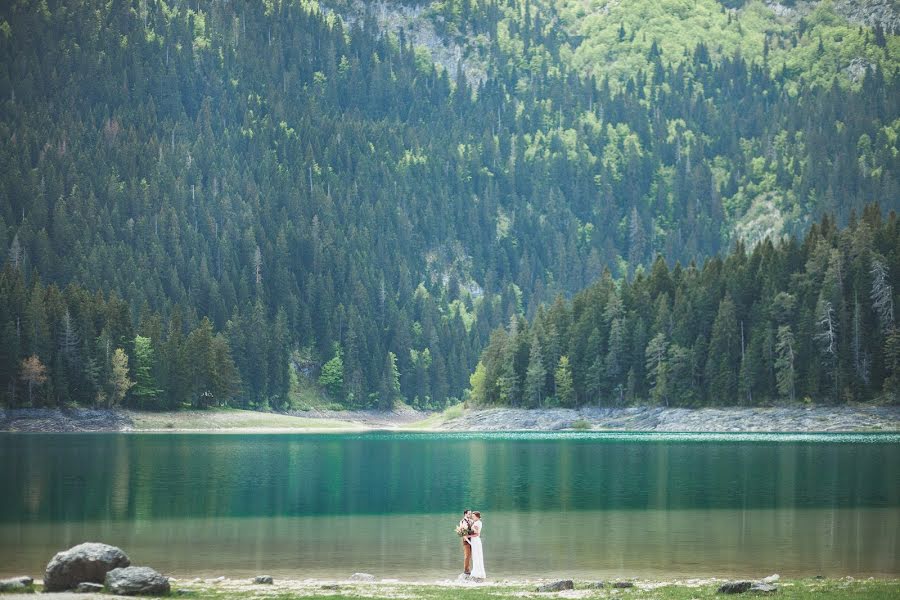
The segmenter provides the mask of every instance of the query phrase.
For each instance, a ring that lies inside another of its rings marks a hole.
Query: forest
[[[677,406],[763,405],[801,400],[833,404],[874,400],[896,402],[900,388],[900,332],[895,321],[893,282],[900,273],[900,222],[893,212],[884,220],[879,206],[870,205],[843,230],[836,227],[833,218],[825,217],[801,240],[794,237],[776,242],[767,239],[749,251],[740,241],[726,257],[670,268],[660,256],[647,271],[640,270],[632,280],[616,280],[608,273],[567,303],[561,298],[548,307],[541,306],[530,323],[519,315],[494,332],[471,379],[471,404],[528,407],[597,405],[618,406],[635,403]]]
[[[575,3],[507,0],[394,3],[420,9],[442,39],[465,48],[455,68],[444,68],[403,32],[384,32],[374,14],[343,20],[343,2],[275,1],[25,0],[0,6],[0,251],[0,401],[7,406],[121,405],[150,409],[219,405],[287,410],[299,384],[313,386],[334,403],[350,408],[389,407],[400,400],[419,408],[440,408],[463,398],[484,349],[472,397],[483,403],[537,404],[560,397],[554,372],[567,356],[573,384],[563,403],[653,398],[676,403],[759,401],[787,396],[818,401],[871,397],[892,384],[885,323],[873,328],[870,255],[857,268],[838,239],[867,225],[890,282],[894,255],[879,241],[893,230],[872,213],[898,208],[899,44],[892,31],[848,22],[828,1],[797,21],[781,20],[760,3],[697,2],[699,19],[683,18],[675,34],[640,1],[613,21],[583,20]],[[820,280],[801,288],[784,279],[771,284],[795,303],[777,317],[718,278],[714,266],[781,256],[787,277],[815,254],[825,278],[832,261],[781,237],[802,235],[824,213],[832,216],[809,233],[841,250],[842,267],[856,274],[828,292],[837,329],[834,380],[817,356]],[[526,386],[531,329],[589,284],[565,311],[579,323],[580,303],[607,307],[606,288],[639,292],[666,269],[667,299],[654,287],[636,299],[622,296],[622,316],[590,323],[540,350],[545,373]],[[790,394],[780,392],[766,352],[779,345],[783,326],[794,338],[799,357]],[[594,349],[607,357],[613,321],[631,346],[613,372],[587,358]],[[503,335],[516,341],[515,378],[497,372]],[[679,302],[678,289],[693,299],[709,328]],[[723,27],[722,41],[691,33],[711,24]],[[659,337],[656,362],[648,366],[647,344]],[[854,347],[852,324],[871,324]],[[671,327],[656,324],[663,304],[671,314]],[[744,324],[744,344],[736,346],[733,328]],[[735,347],[747,358],[734,371]],[[716,389],[684,387],[702,379]]]

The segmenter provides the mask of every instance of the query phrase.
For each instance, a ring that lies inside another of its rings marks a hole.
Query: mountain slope
[[[660,252],[674,262],[717,253],[730,245],[738,224],[750,238],[804,227],[809,218],[827,210],[846,220],[851,209],[878,197],[888,209],[898,204],[896,139],[899,128],[896,36],[860,33],[885,59],[853,82],[832,84],[699,46],[675,61],[650,43],[645,69],[600,79],[579,68],[574,36],[563,23],[567,6],[521,2],[405,2],[433,21],[435,36],[478,51],[459,50],[472,69],[439,69],[404,35],[387,35],[374,15],[361,14],[345,25],[337,3],[327,11],[310,2],[235,3],[85,0],[81,2],[23,2],[0,8],[0,152],[5,168],[0,181],[0,244],[9,250],[0,317],[5,342],[16,336],[2,367],[8,404],[27,402],[16,383],[22,360],[35,354],[45,365],[59,363],[68,310],[73,313],[81,291],[59,293],[42,282],[101,292],[126,309],[130,327],[113,327],[106,312],[77,324],[78,349],[69,367],[87,382],[75,391],[57,374],[41,389],[40,402],[92,402],[98,395],[84,371],[90,363],[112,371],[104,338],[136,359],[135,333],[150,339],[155,352],[152,371],[161,407],[199,401],[204,385],[182,391],[167,365],[161,347],[201,326],[204,315],[228,344],[242,382],[234,400],[241,405],[286,405],[293,364],[311,378],[331,359],[329,393],[347,406],[387,405],[401,398],[420,406],[440,406],[461,393],[492,328],[558,294],[570,294],[597,278],[606,267],[625,276]],[[220,385],[216,402],[233,401]]]

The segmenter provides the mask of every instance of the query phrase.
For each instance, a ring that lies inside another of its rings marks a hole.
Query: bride
[[[476,520],[471,527],[473,533],[467,537],[471,547],[472,553],[472,561],[471,578],[482,580],[486,578],[483,556],[483,551],[481,538],[482,526],[481,515],[479,511],[472,511]]]

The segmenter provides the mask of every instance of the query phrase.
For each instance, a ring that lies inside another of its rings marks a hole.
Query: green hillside
[[[440,407],[462,395],[492,329],[597,279],[605,269],[626,278],[661,252],[672,263],[724,253],[739,236],[750,241],[800,231],[826,211],[842,222],[870,201],[896,209],[900,86],[897,36],[851,22],[825,2],[804,15],[777,15],[755,2],[731,12],[712,3],[643,3],[523,2],[388,2],[371,9],[358,2],[68,1],[38,0],[4,4],[0,10],[0,243],[6,251],[0,286],[2,400],[9,406],[115,403],[151,408],[216,405],[288,407],[292,379],[316,381],[333,400],[349,407],[388,406],[401,399],[419,407]]]

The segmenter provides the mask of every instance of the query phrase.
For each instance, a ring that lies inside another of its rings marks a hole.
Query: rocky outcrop
[[[65,409],[24,408],[7,410],[0,412],[0,431],[47,432],[113,431],[130,431],[133,426],[133,420],[125,413],[117,410],[95,409]]]
[[[744,408],[703,408],[627,407],[619,408],[587,407],[579,409],[535,409],[494,408],[466,410],[461,417],[447,420],[439,427],[446,430],[467,431],[549,431],[568,428],[572,429],[675,432],[821,432],[900,431],[900,406],[863,406],[839,407],[803,406]]]
[[[106,575],[110,570],[120,567],[127,567],[131,564],[128,556],[119,548],[105,544],[89,542],[81,544],[55,555],[47,566],[44,577],[44,591],[61,591],[73,589],[80,583],[84,582],[103,583]]]
[[[541,585],[536,588],[536,592],[557,592],[567,590],[574,590],[574,582],[571,580],[559,580],[557,581]]]
[[[119,595],[167,595],[170,591],[170,584],[168,578],[149,567],[126,567],[114,569],[106,573],[105,586],[109,592]]]
[[[718,588],[717,593],[722,594],[740,594],[749,591],[754,582],[747,580],[742,581],[730,581],[723,584]]]

